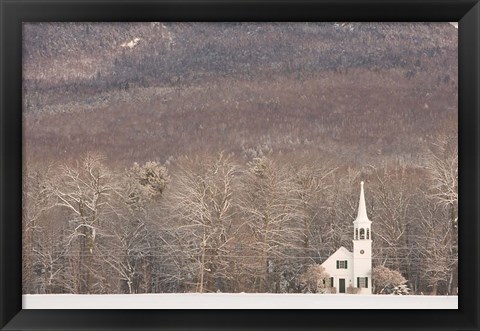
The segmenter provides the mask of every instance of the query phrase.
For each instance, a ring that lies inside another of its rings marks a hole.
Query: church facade
[[[364,183],[362,180],[361,185],[360,196],[357,216],[353,224],[353,253],[344,247],[341,247],[321,264],[330,276],[330,286],[335,287],[337,293],[347,293],[348,286],[356,288],[359,294],[372,294],[372,253],[371,222],[368,218],[366,208],[364,189]]]

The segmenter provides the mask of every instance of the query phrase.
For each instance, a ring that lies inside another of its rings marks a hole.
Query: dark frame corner
[[[418,328],[476,330],[480,328],[479,309],[480,293],[479,216],[480,162],[479,158],[480,106],[480,3],[476,0],[387,0],[383,1],[369,0],[296,0],[186,0],[177,2],[170,0],[103,0],[99,1],[79,0],[74,1],[42,0],[32,1],[0,0],[1,52],[0,173],[0,328],[7,330],[28,329],[267,329],[359,329],[353,322],[361,318],[364,329],[413,329]],[[341,311],[308,311],[294,310],[278,312],[270,310],[256,311],[176,311],[130,310],[121,312],[112,310],[22,310],[21,295],[21,171],[22,167],[21,62],[22,24],[26,21],[405,21],[459,21],[459,117],[460,199],[459,212],[462,223],[460,230],[459,310],[452,311],[408,310],[349,311],[349,319]]]

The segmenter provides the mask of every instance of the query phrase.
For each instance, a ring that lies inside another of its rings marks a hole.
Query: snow
[[[458,309],[458,296],[422,296],[410,295],[406,296],[382,295],[318,294],[259,294],[243,293],[231,294],[223,293],[207,294],[190,293],[186,294],[124,294],[102,295],[78,295],[72,294],[22,295],[22,309]]]
[[[141,39],[139,38],[134,38],[134,39],[128,42],[126,42],[120,45],[122,47],[127,48],[127,47],[131,49],[132,48],[136,46]]]

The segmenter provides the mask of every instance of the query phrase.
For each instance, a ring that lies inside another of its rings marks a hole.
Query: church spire
[[[367,215],[365,199],[364,192],[364,183],[365,182],[361,181],[361,186],[360,197],[359,201],[358,212],[357,217],[355,221],[357,223],[367,221],[365,222],[370,222]]]

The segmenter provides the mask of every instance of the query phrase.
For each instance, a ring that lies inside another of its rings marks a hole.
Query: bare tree
[[[108,241],[102,244],[99,244],[97,249],[99,257],[101,257],[105,265],[111,269],[110,276],[116,278],[120,281],[118,288],[114,289],[117,292],[133,294],[139,292],[140,282],[147,276],[143,274],[145,261],[151,253],[150,244],[148,240],[148,233],[144,221],[130,214],[118,218],[115,223],[115,226],[110,227],[105,231],[108,236]]]
[[[416,255],[420,263],[420,275],[422,280],[426,281],[426,288],[431,294],[436,295],[440,287],[443,293],[448,294],[453,294],[450,285],[452,274],[456,271],[456,267],[458,263],[458,256],[451,254],[451,235],[452,227],[444,220],[447,216],[447,211],[443,208],[431,200],[426,200],[420,206],[418,210],[418,218],[416,221],[418,225],[416,233],[416,248],[415,246]]]
[[[321,229],[318,234],[321,239],[322,247],[321,254],[322,260],[326,259],[332,253],[341,246],[351,247],[352,243],[352,223],[355,219],[358,208],[358,184],[363,178],[361,177],[362,173],[356,168],[349,167],[347,168],[339,169],[333,173],[329,178],[330,185],[328,191],[324,196],[324,204],[328,206],[326,218]]]
[[[302,237],[303,235],[302,244],[304,251],[303,253],[304,257],[313,256],[322,256],[315,248],[323,246],[322,241],[321,230],[325,225],[327,216],[328,208],[326,196],[329,190],[333,190],[332,183],[327,179],[338,169],[325,164],[318,160],[314,160],[309,162],[306,160],[302,160],[302,164],[295,167],[296,176],[295,179],[297,183],[300,203],[300,208],[301,218],[303,222]],[[309,261],[304,261],[305,266]]]
[[[236,210],[233,199],[233,194],[238,167],[232,160],[232,157],[219,153],[216,158],[202,158],[202,163],[197,159],[191,160],[185,159],[181,161],[169,189],[166,193],[166,205],[170,220],[169,225],[175,241],[171,247],[175,249],[174,253],[177,257],[177,264],[182,270],[184,281],[193,285],[195,291],[202,292],[210,292],[223,291],[228,287],[232,277],[229,259],[232,250],[231,245],[238,227],[235,223]]]
[[[303,213],[301,211],[301,190],[296,179],[295,170],[283,164],[278,164],[270,157],[256,158],[248,164],[248,168],[244,176],[241,204],[242,216],[248,226],[252,240],[249,244],[249,249],[256,258],[249,267],[253,275],[258,282],[254,287],[261,292],[287,292],[294,282],[300,269],[301,261],[295,258],[301,255]]]
[[[99,281],[100,274],[96,272],[94,265],[98,238],[102,236],[103,222],[116,213],[111,202],[118,197],[115,175],[103,165],[103,156],[93,153],[88,153],[82,161],[74,166],[65,165],[60,168],[56,177],[49,188],[49,193],[55,200],[55,205],[67,212],[70,231],[68,235],[68,245],[78,244],[78,276],[77,293],[88,293],[101,292],[101,281]],[[72,248],[70,252],[76,252]]]
[[[431,144],[427,152],[425,166],[429,176],[429,190],[427,194],[437,205],[443,208],[446,212],[445,222],[447,223],[449,236],[447,239],[446,248],[450,261],[455,261],[458,257],[458,143],[456,134],[453,132],[449,135],[439,135]],[[453,289],[457,287],[458,279],[457,281],[458,266],[454,265],[448,276],[448,293],[452,293]]]
[[[408,241],[409,227],[412,220],[411,208],[412,190],[407,179],[409,178],[404,167],[395,164],[390,166],[386,165],[381,169],[375,169],[373,175],[374,178],[371,185],[370,194],[373,207],[372,212],[373,230],[375,241],[374,249],[376,257],[376,264],[390,267],[396,270],[405,270],[410,276],[408,259],[412,251],[413,247]]]
[[[430,195],[435,202],[440,205],[449,209],[451,216],[451,221],[456,225],[457,220],[456,215],[458,200],[458,148],[456,135],[442,135],[437,137],[430,145],[426,155],[425,166],[429,174],[431,192]]]
[[[23,195],[23,213],[22,222],[23,226],[22,239],[22,251],[23,255],[22,259],[23,267],[22,277],[23,281],[23,291],[26,293],[44,293],[48,291],[47,288],[56,274],[52,266],[57,257],[53,255],[54,251],[44,252],[46,241],[56,240],[61,241],[57,238],[47,238],[52,225],[45,222],[45,218],[54,206],[52,199],[50,199],[47,188],[49,179],[51,175],[51,165],[34,167],[29,163],[24,166]]]
[[[166,167],[154,161],[150,161],[142,165],[135,163],[132,168],[128,169],[120,182],[120,189],[121,198],[117,204],[117,217],[108,229],[111,239],[110,245],[105,249],[104,260],[125,285],[124,291],[128,293],[152,292],[152,265],[155,252],[154,247],[155,236],[152,231],[149,212],[154,209],[154,205],[158,202],[170,179]]]

